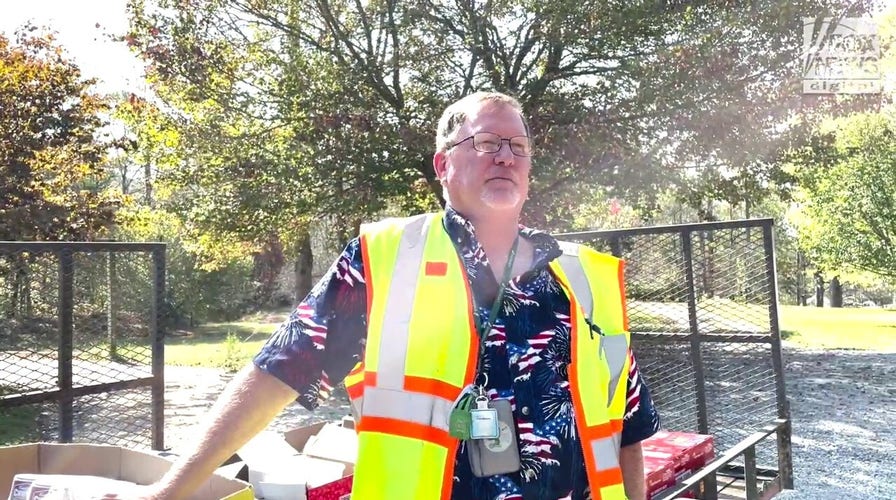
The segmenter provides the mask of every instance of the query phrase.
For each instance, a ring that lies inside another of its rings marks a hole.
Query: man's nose
[[[515,158],[513,153],[511,149],[509,141],[505,140],[502,140],[500,149],[495,153],[495,163],[506,166],[512,166]]]

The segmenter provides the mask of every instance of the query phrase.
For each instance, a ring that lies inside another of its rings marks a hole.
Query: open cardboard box
[[[241,461],[228,466],[230,475],[234,475],[233,467],[241,469],[235,476],[248,481],[252,484],[258,498],[281,498],[317,500],[337,500],[350,493],[357,449],[357,438],[350,419],[340,422],[322,422],[290,430],[284,433],[262,432],[238,451],[235,459]]]
[[[89,475],[130,482],[142,485],[150,484],[161,478],[171,465],[171,461],[152,452],[137,451],[109,445],[36,443],[14,446],[0,447],[0,498],[5,499],[9,493],[15,474],[44,474]],[[254,495],[249,484],[242,481],[213,474],[190,499],[195,500],[252,500]]]

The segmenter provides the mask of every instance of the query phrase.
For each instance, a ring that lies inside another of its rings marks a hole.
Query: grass
[[[789,306],[780,306],[779,313],[782,336],[791,344],[812,349],[851,349],[896,352],[896,311],[874,308],[843,308],[839,309]],[[169,337],[166,343],[166,364],[186,366],[215,367],[235,371],[250,361],[281,322],[286,318],[288,310],[252,314],[239,321],[205,324],[179,336]],[[667,317],[643,309],[633,308],[629,311],[632,325],[642,330],[665,331],[680,330],[682,326]],[[723,316],[732,309],[731,303],[700,302],[700,308]],[[739,313],[752,308],[748,313],[758,318],[767,317],[767,307],[738,304]]]
[[[165,357],[166,364],[171,365],[225,368],[230,371],[236,371],[250,361],[285,317],[285,315],[276,313],[267,315],[253,315],[234,322],[205,324],[181,335],[168,337],[166,342]]]
[[[826,308],[787,306],[782,306],[779,310],[780,323],[783,337],[790,342],[807,348],[826,349],[847,349],[870,350],[885,352],[896,352],[896,310],[891,310],[876,308]]]
[[[36,420],[41,411],[40,405],[26,405],[19,407],[14,407],[0,410],[0,442],[0,446],[26,443],[39,440],[40,436]],[[0,396],[19,392],[7,386],[0,385]]]

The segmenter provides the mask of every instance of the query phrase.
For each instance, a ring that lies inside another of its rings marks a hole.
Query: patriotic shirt
[[[510,283],[496,321],[487,336],[485,362],[490,397],[510,399],[517,425],[521,468],[517,473],[480,478],[473,477],[464,445],[459,447],[456,459],[452,500],[570,499],[575,500],[590,498],[580,441],[576,431],[567,371],[570,360],[570,302],[548,269],[548,263],[562,254],[555,239],[545,233],[521,226],[519,235],[534,244],[533,267]],[[363,356],[366,339],[366,287],[359,239],[351,241],[331,269],[268,341],[253,361],[259,368],[279,378],[299,393],[298,401],[310,411],[317,407]],[[482,247],[477,242],[472,225],[457,212],[448,207],[443,226],[460,251],[472,289],[477,315],[485,323],[492,305],[482,298],[498,287]],[[638,443],[659,430],[659,418],[631,351],[631,369],[628,375],[628,399],[622,434],[622,446]]]

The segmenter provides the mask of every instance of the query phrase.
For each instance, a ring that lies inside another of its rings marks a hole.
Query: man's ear
[[[446,151],[437,151],[433,156],[433,164],[434,170],[436,177],[439,181],[444,181],[447,176],[447,162],[448,160]]]

